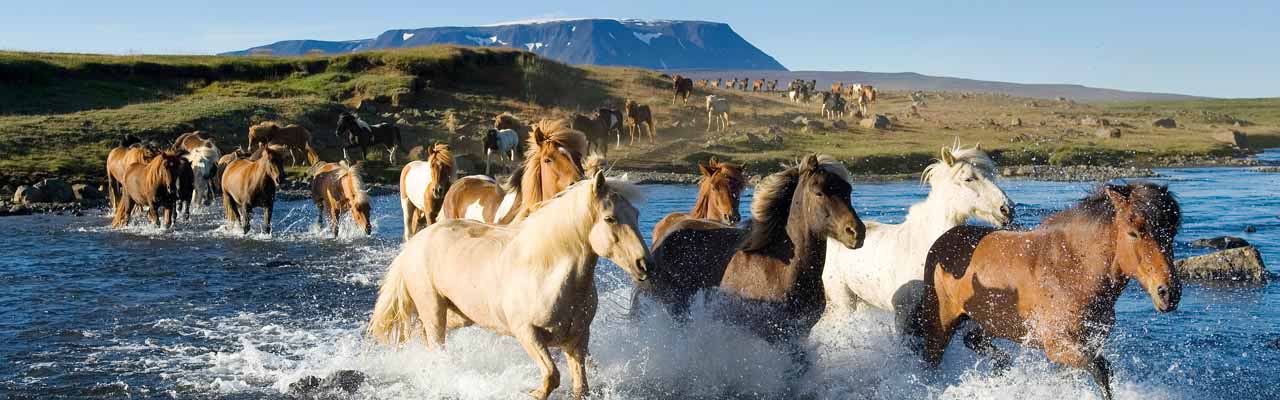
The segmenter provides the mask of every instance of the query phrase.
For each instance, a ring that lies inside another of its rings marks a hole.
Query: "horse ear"
[[[606,179],[603,171],[597,171],[593,179],[593,192],[598,196],[603,197],[606,192],[607,192]]]
[[[803,159],[801,166],[802,171],[813,171],[819,168],[819,164],[818,159],[816,155],[810,154]]]
[[[974,149],[978,151],[982,151],[981,144],[979,141],[977,144],[976,142]]]
[[[714,174],[713,173],[712,169],[708,167],[708,166],[698,162],[698,166],[700,171],[703,176],[708,177],[712,176]]]
[[[954,164],[955,160],[954,156],[949,148],[943,147],[940,152],[941,159],[945,164],[949,166]]]
[[[1128,200],[1127,196],[1121,193],[1109,185],[1105,190],[1107,196],[1110,201],[1116,210],[1126,208],[1128,205]]]
[[[540,126],[536,126],[533,132],[533,136],[535,143],[540,145],[548,139],[547,134],[542,130]]]

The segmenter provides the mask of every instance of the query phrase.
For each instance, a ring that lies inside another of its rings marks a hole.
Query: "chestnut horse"
[[[323,225],[326,213],[331,223],[331,236],[338,237],[340,220],[343,213],[350,211],[352,218],[363,230],[365,235],[370,235],[372,230],[370,218],[370,202],[362,180],[359,166],[349,166],[344,163],[322,163],[312,167],[309,173],[311,177],[311,197],[318,210],[317,224]]]
[[[155,152],[137,142],[136,138],[128,143],[122,142],[120,146],[113,148],[107,156],[106,167],[107,189],[112,207],[116,207],[119,203],[125,174],[129,166],[135,163],[146,163],[153,157]]]
[[[634,145],[638,134],[643,137],[644,131],[643,127],[647,126],[651,143],[656,143],[656,127],[650,107],[646,105],[640,105],[633,100],[627,99],[624,105],[624,113],[629,134],[631,139],[630,144]]]
[[[1002,231],[976,226],[957,226],[943,235],[931,246],[926,260],[925,289],[912,333],[926,361],[935,368],[959,323],[971,319],[978,326],[964,338],[967,346],[976,352],[996,357],[998,367],[1007,364],[1008,357],[991,345],[992,338],[1011,339],[1043,348],[1050,361],[1091,372],[1106,398],[1111,398],[1109,366],[1099,349],[1115,323],[1115,303],[1130,280],[1135,278],[1148,294],[1158,312],[1174,311],[1180,300],[1181,284],[1173,268],[1173,243],[1181,222],[1180,205],[1166,187],[1149,183],[1103,186],[1070,209],[1048,216],[1038,229],[1025,232]]]
[[[865,227],[850,203],[852,187],[849,172],[837,161],[827,156],[809,155],[798,165],[769,176],[757,186],[752,204],[753,221],[749,230],[730,228],[704,229],[698,220],[687,220],[676,223],[654,251],[655,263],[649,281],[638,285],[632,304],[640,293],[650,293],[675,316],[687,316],[690,298],[697,291],[718,286],[721,291],[766,307],[781,308],[769,312],[743,316],[746,324],[771,341],[794,335],[805,336],[820,316],[825,304],[821,279],[828,237],[848,248],[861,247]]]
[[[499,185],[493,178],[485,176],[469,176],[460,179],[449,188],[442,206],[442,219],[469,219],[494,224],[506,225],[522,219],[530,212],[537,209],[542,201],[552,198],[557,193],[583,177],[582,161],[588,146],[585,134],[567,127],[567,122],[563,120],[544,120],[535,126],[527,146],[523,163],[514,171],[505,188]]]
[[[148,217],[151,222],[167,230],[174,220],[176,203],[179,197],[179,174],[182,170],[184,160],[179,153],[170,150],[159,153],[146,162],[136,162],[127,166],[121,181],[121,192],[112,223],[112,228],[121,228],[129,223],[132,213],[137,208],[147,208]],[[164,211],[163,222],[159,216],[160,208]]]
[[[400,179],[400,197],[404,226],[404,240],[408,241],[416,232],[436,222],[446,195],[456,176],[455,164],[448,144],[437,143],[427,148],[427,161],[412,161],[402,169]],[[425,225],[418,224],[425,219]]]
[[[261,147],[248,159],[238,159],[231,162],[225,167],[221,180],[224,211],[229,223],[238,224],[244,234],[249,232],[253,207],[264,207],[264,221],[263,232],[270,235],[275,192],[285,181],[283,156],[284,146],[270,144]]]
[[[656,224],[652,236],[652,247],[656,248],[669,228],[677,222],[690,219],[701,219],[711,227],[722,228],[729,228],[738,223],[741,217],[739,210],[741,192],[745,189],[746,180],[741,167],[727,163],[720,163],[713,157],[707,164],[699,163],[698,166],[702,176],[699,185],[699,191],[694,202],[693,209],[687,213],[677,212],[669,214]]]
[[[294,124],[283,126],[269,121],[254,125],[249,128],[248,141],[248,150],[254,150],[256,146],[267,144],[275,144],[283,146],[288,149],[292,164],[296,165],[298,161],[293,151],[301,150],[305,153],[308,163],[312,165],[320,162],[319,157],[311,143],[311,132],[304,127]]]

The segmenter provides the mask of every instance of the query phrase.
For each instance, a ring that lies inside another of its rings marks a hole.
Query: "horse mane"
[[[957,142],[950,150],[955,162],[959,163],[963,162],[971,165],[985,176],[989,178],[995,175],[997,167],[996,163],[992,160],[988,154],[977,146],[965,148],[960,146]],[[925,168],[921,175],[921,180],[924,184],[930,182],[934,177],[939,176],[938,170],[946,168],[948,166],[943,160],[939,160]]]
[[[1042,226],[1049,227],[1068,224],[1076,218],[1069,218],[1075,215],[1095,224],[1111,224],[1115,217],[1116,210],[1107,195],[1108,190],[1124,195],[1132,201],[1135,213],[1142,216],[1145,221],[1144,228],[1156,235],[1164,243],[1171,243],[1181,225],[1182,212],[1179,204],[1167,186],[1143,181],[1121,185],[1113,184],[1099,185],[1085,197],[1078,201],[1076,205],[1064,211],[1051,215],[1042,222]]]
[[[731,190],[740,190],[745,183],[745,178],[743,175],[742,167],[732,164],[726,163],[720,163],[713,159],[706,168],[714,168],[712,175],[703,177],[699,183],[699,191],[695,200],[694,208],[691,210],[690,215],[702,217],[706,215],[709,202],[710,199],[707,192],[708,187],[703,186],[703,183],[708,183],[717,173],[725,173],[734,184]]]
[[[524,161],[521,182],[519,187],[522,192],[522,203],[527,211],[533,207],[539,207],[539,203],[547,199],[541,192],[542,187],[540,170],[544,167],[539,153],[548,149],[565,149],[575,167],[581,174],[582,162],[582,156],[587,153],[588,142],[584,133],[569,128],[566,120],[559,119],[555,120],[544,120],[535,125],[535,131],[540,131],[542,135],[535,134],[530,135]],[[542,143],[538,143],[538,136],[544,136]]]
[[[606,158],[598,153],[593,152],[587,157],[583,163],[584,176],[594,176],[596,172],[604,171],[608,169],[610,166]]]
[[[582,248],[582,240],[577,239],[588,235],[595,219],[588,217],[596,215],[599,201],[592,189],[594,179],[589,178],[575,183],[546,201],[542,207],[532,212],[518,225],[521,233],[516,236],[515,241],[527,241],[525,248],[538,249],[527,253],[533,260],[520,260],[535,265],[552,265],[563,260],[563,255],[580,253]],[[643,201],[643,195],[638,187],[629,183],[606,179],[607,190],[618,195],[635,206]]]
[[[353,183],[351,183],[354,193],[351,200],[353,204],[367,204],[369,199],[362,176],[363,168],[361,164],[350,166],[339,164],[339,168],[336,175],[336,180],[340,183],[342,178],[350,177]]]
[[[752,224],[746,240],[740,250],[751,252],[762,250],[770,244],[787,238],[786,224],[789,217],[792,200],[801,176],[799,165],[793,165],[782,171],[769,175],[756,185],[756,189],[751,206],[752,216]],[[852,181],[851,174],[844,165],[829,155],[817,155],[819,168],[848,182]]]
[[[432,146],[433,151],[432,156],[427,160],[430,162],[439,162],[450,168],[454,168],[455,162],[448,144],[442,143],[437,143]]]

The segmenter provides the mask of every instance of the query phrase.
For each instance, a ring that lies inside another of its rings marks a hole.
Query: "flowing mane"
[[[800,179],[800,167],[796,165],[768,176],[757,185],[751,207],[752,215],[752,224],[748,236],[741,249],[748,252],[759,251],[771,243],[787,239],[786,225],[795,191]],[[848,182],[852,180],[850,172],[837,160],[827,155],[818,155],[818,161],[821,169]]]
[[[525,241],[536,242],[537,246],[527,247],[539,249],[532,262],[536,265],[551,265],[560,260],[562,255],[576,253],[583,242],[577,237],[586,237],[595,221],[600,202],[592,190],[593,180],[589,178],[575,183],[544,202],[542,207],[534,211],[519,225],[520,232],[513,242]],[[629,183],[607,179],[608,192],[617,194],[633,206],[642,202],[644,198],[639,188]]]
[[[1145,222],[1144,228],[1155,235],[1165,245],[1171,244],[1181,225],[1181,209],[1176,199],[1166,186],[1148,182],[1136,182],[1123,185],[1109,184],[1100,185],[1071,208],[1049,216],[1042,223],[1042,227],[1052,227],[1067,224],[1079,217],[1095,224],[1112,224],[1116,210],[1106,194],[1108,189],[1132,199],[1135,213],[1143,217]]]
[[[956,163],[966,163],[973,166],[976,170],[989,178],[994,177],[997,168],[996,164],[989,156],[986,152],[981,150],[979,146],[964,148],[957,143],[950,151]],[[942,177],[938,171],[949,167],[946,162],[940,160],[926,167],[921,176],[921,181],[927,183],[936,177]],[[960,169],[951,167],[950,172],[954,174]]]
[[[582,159],[588,148],[588,142],[584,133],[570,128],[566,120],[543,120],[534,126],[534,133],[530,135],[524,161],[521,167],[521,187],[522,201],[526,209],[530,210],[546,199],[549,194],[543,193],[542,174],[542,169],[548,167],[542,161],[543,153],[559,151],[568,156],[579,177],[582,173]]]
[[[362,166],[359,164],[352,166],[340,165],[336,177],[339,182],[346,177],[350,177],[351,181],[352,194],[353,196],[351,200],[354,204],[367,204],[369,200],[362,177]]]
[[[428,160],[429,163],[440,163],[451,169],[455,167],[455,162],[448,144],[442,143],[433,144],[431,155]]]

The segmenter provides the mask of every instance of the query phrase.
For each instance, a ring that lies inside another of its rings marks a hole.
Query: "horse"
[[[709,84],[707,79],[700,79],[695,82],[695,87],[704,89],[708,87]]]
[[[402,145],[400,128],[393,123],[382,123],[371,125],[365,122],[352,112],[343,112],[339,115],[335,136],[341,140],[345,139],[347,144],[343,147],[343,160],[351,160],[348,156],[348,150],[355,147],[359,147],[361,151],[361,160],[367,159],[367,148],[382,144],[388,152],[388,162],[396,165],[396,152]],[[344,139],[343,133],[347,134]]]
[[[749,326],[768,339],[775,340],[791,334],[806,334],[817,320],[824,304],[821,281],[828,236],[850,249],[861,247],[865,228],[850,204],[851,189],[850,173],[839,162],[829,156],[809,155],[798,165],[766,177],[757,187],[751,207],[753,219],[748,230],[726,227],[709,228],[699,220],[689,219],[675,223],[654,249],[655,264],[649,282],[638,285],[632,297],[634,310],[641,293],[654,297],[674,316],[687,317],[690,299],[697,291],[718,286],[720,291],[759,305],[779,306],[783,309],[757,317]]]
[[[308,164],[314,165],[320,161],[318,156],[311,143],[311,132],[304,127],[294,124],[283,126],[269,121],[254,125],[249,128],[248,141],[248,150],[253,151],[258,145],[269,144],[282,145],[286,147],[293,164],[297,165],[297,159],[294,153],[295,150],[302,150],[305,154]]]
[[[843,119],[845,112],[847,103],[846,102],[839,92],[831,92],[830,96],[824,96],[825,100],[822,105],[822,113],[824,118],[829,119]]]
[[[719,127],[718,131],[727,131],[729,123],[730,104],[727,98],[709,94],[706,98],[706,109],[708,114],[707,131],[710,132],[714,123],[719,123]]]
[[[946,232],[928,249],[923,294],[912,331],[916,346],[930,367],[937,367],[955,330],[962,321],[971,319],[978,328],[966,335],[965,342],[972,351],[994,357],[998,366],[1008,365],[1008,357],[991,344],[993,337],[1014,340],[1042,348],[1051,362],[1089,371],[1107,399],[1111,398],[1109,365],[1100,350],[1115,322],[1115,303],[1130,280],[1137,280],[1151,299],[1155,309],[1162,314],[1177,309],[1182,286],[1173,266],[1173,243],[1181,222],[1181,208],[1167,187],[1150,183],[1132,183],[1124,185],[1103,185],[1069,209],[1047,217],[1037,229],[1025,232],[1001,231],[986,227],[958,226]]]
[[[311,197],[317,208],[317,224],[323,226],[326,213],[329,217],[332,237],[338,237],[340,216],[349,211],[354,221],[363,231],[365,235],[370,235],[372,231],[370,216],[370,201],[363,183],[359,166],[349,166],[344,163],[330,163],[317,164],[310,169],[311,183]]]
[[[284,146],[269,144],[261,147],[248,159],[237,159],[229,163],[224,169],[221,181],[223,204],[225,215],[229,223],[238,224],[244,235],[249,232],[252,212],[255,207],[264,207],[264,219],[263,232],[270,235],[275,192],[285,181],[283,156]]]
[[[470,219],[493,224],[506,225],[520,220],[539,207],[541,203],[583,177],[582,160],[587,151],[587,140],[582,132],[570,129],[563,120],[545,120],[536,125],[529,139],[524,161],[512,174],[504,186],[489,176],[470,176],[459,179],[448,189],[441,207],[442,219]]]
[[[754,92],[760,92],[763,87],[764,89],[765,81],[761,79],[757,79],[759,80],[754,80],[752,83],[751,91]]]
[[[644,126],[647,126],[651,143],[656,143],[656,127],[650,107],[646,105],[641,105],[630,99],[627,99],[624,105],[624,114],[626,118],[626,122],[631,140],[630,144],[634,145],[638,134],[643,136],[644,130]]]
[[[222,156],[213,139],[203,137],[203,132],[197,131],[184,134],[175,141],[174,148],[186,152],[184,157],[189,163],[192,170],[192,197],[188,198],[189,204],[209,205],[214,200],[214,180],[218,174],[218,161]]]
[[[958,143],[953,147],[941,149],[938,161],[926,167],[920,179],[930,187],[927,197],[909,208],[905,220],[899,224],[887,224],[870,221],[866,224],[866,236],[862,249],[848,250],[832,245],[828,246],[825,269],[822,277],[827,299],[827,307],[822,323],[841,321],[853,313],[856,305],[862,303],[895,313],[900,331],[908,314],[920,297],[927,251],[937,238],[949,229],[975,218],[1001,228],[1014,220],[1014,205],[996,182],[997,166],[980,147],[961,148]]]
[[[463,220],[452,220],[433,225],[408,241],[392,263],[381,285],[368,328],[368,334],[385,344],[399,343],[408,339],[415,316],[421,324],[427,348],[433,350],[444,345],[447,331],[474,325],[517,340],[542,371],[540,385],[529,393],[536,399],[546,399],[560,384],[560,374],[547,348],[558,347],[565,352],[576,398],[582,398],[589,390],[586,373],[590,327],[598,308],[598,295],[594,280],[598,257],[603,256],[618,265],[636,281],[645,281],[650,254],[638,229],[638,210],[632,203],[639,201],[639,191],[630,185],[606,181],[602,173],[572,185],[519,225],[504,227]]]
[[[127,138],[121,141],[120,145],[110,150],[107,157],[106,166],[107,189],[112,207],[116,207],[119,203],[125,174],[129,166],[135,163],[146,163],[153,157],[155,152],[145,146],[136,138]]]
[[[693,87],[693,80],[677,75],[673,79],[674,95],[672,103],[674,105],[683,100],[684,104],[688,105],[688,98],[692,91]]]
[[[595,119],[605,124],[606,128],[606,134],[615,134],[617,139],[616,144],[619,148],[621,145],[621,137],[625,120],[622,113],[614,109],[608,108],[600,108],[596,110]]]
[[[179,153],[171,150],[167,150],[157,154],[148,161],[129,164],[126,168],[121,181],[121,191],[111,226],[118,229],[128,224],[134,209],[146,207],[149,220],[157,226],[166,229],[171,227],[176,213],[175,206],[179,197],[178,188],[178,175],[182,170],[183,159]],[[162,221],[159,213],[162,208],[164,212]]]
[[[670,213],[655,225],[652,236],[652,247],[656,248],[664,237],[669,227],[680,221],[691,219],[703,220],[712,227],[732,227],[742,219],[739,211],[740,197],[746,183],[742,167],[727,163],[722,163],[713,158],[707,164],[699,163],[698,166],[702,177],[699,183],[699,191],[694,201],[693,209],[689,213],[676,212]]]
[[[832,83],[830,87],[830,91],[833,93],[841,93],[843,85],[843,82],[839,81]]]
[[[587,137],[589,148],[594,147],[594,151],[598,152],[603,155],[607,155],[608,150],[609,122],[607,115],[596,114],[595,116],[589,116],[581,114],[575,114],[571,121],[570,128],[583,132]]]
[[[723,83],[723,78],[719,78],[714,81],[713,81],[711,85],[712,87],[717,89],[721,88],[721,87]]]
[[[490,166],[492,154],[497,153],[501,156],[509,156],[509,160],[514,163],[516,159],[519,148],[519,133],[512,129],[500,129],[490,128],[482,135],[482,142],[486,157],[485,162],[486,169],[485,173],[489,174],[491,170]]]
[[[767,86],[767,91],[770,92],[776,92],[777,90],[778,81],[779,80],[776,79],[768,81]]]
[[[425,224],[421,227],[430,226],[436,222],[446,195],[456,176],[455,164],[449,145],[438,143],[426,148],[427,156],[426,161],[413,161],[403,167],[400,177],[400,197],[404,226],[404,239],[406,243],[420,228],[419,223],[425,219]]]

